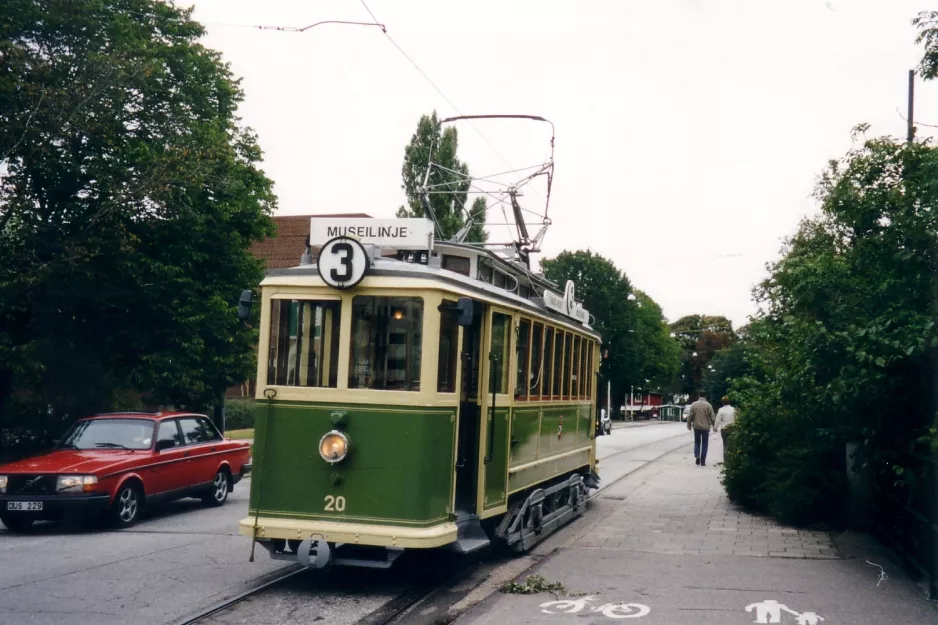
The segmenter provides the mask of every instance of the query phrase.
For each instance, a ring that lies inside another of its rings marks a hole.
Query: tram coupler
[[[300,544],[297,550],[296,557],[297,562],[312,569],[320,569],[325,567],[329,564],[331,552],[328,542],[324,540],[304,539]]]
[[[272,559],[290,561],[295,562],[312,569],[322,569],[329,565],[332,555],[332,551],[327,541],[319,539],[311,538],[299,541],[278,539],[257,541],[268,550]]]

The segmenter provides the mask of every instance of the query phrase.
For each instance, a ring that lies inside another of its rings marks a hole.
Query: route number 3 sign
[[[331,287],[342,290],[352,288],[361,282],[369,267],[369,260],[367,252],[360,242],[350,237],[336,237],[326,242],[320,250],[317,262],[317,268],[320,276],[325,283]]]

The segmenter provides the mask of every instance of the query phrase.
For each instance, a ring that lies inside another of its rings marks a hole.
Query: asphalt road
[[[259,548],[255,563],[247,563],[251,541],[237,534],[237,521],[247,515],[248,480],[237,485],[224,508],[206,508],[196,499],[165,504],[132,529],[121,531],[90,531],[41,525],[26,535],[14,535],[0,528],[0,624],[109,625],[113,623],[172,624],[276,575],[289,564],[271,561],[264,550]],[[305,575],[208,622],[220,623],[303,623],[321,620],[335,624],[356,622],[419,579],[400,572],[392,571],[352,572],[330,576]],[[605,485],[658,457],[663,449],[687,442],[684,426],[676,422],[615,429],[611,435],[597,438],[602,480]]]
[[[0,624],[107,625],[121,623],[164,624],[254,586],[257,579],[285,566],[272,561],[262,552],[254,564],[248,564],[250,542],[237,534],[237,520],[246,516],[249,479],[238,484],[223,508],[207,508],[195,498],[171,503],[151,511],[152,515],[131,529],[120,531],[86,531],[76,528],[41,525],[26,535],[15,535],[0,529]]]

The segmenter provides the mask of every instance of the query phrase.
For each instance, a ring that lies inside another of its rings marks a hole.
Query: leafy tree
[[[731,340],[735,339],[735,334],[730,320],[723,316],[693,315],[687,315],[670,324],[671,332],[675,334],[677,339],[687,347],[694,347],[704,332],[727,335]]]
[[[716,352],[710,361],[708,370],[703,373],[702,386],[711,402],[716,403],[729,392],[732,382],[749,374],[752,369],[749,361],[753,357],[750,353],[750,347],[743,342],[739,342]]]
[[[421,115],[417,129],[406,148],[402,172],[403,186],[408,202],[406,206],[401,206],[397,212],[397,217],[425,217],[424,208],[420,199],[420,191],[425,184],[437,193],[429,193],[429,201],[439,225],[444,239],[452,238],[466,223],[465,207],[470,187],[468,166],[458,159],[458,130],[452,126],[442,129],[435,110],[431,115]],[[484,228],[485,218],[485,199],[478,196],[472,204],[469,213],[473,221],[466,242],[483,242],[487,240],[487,234]],[[427,172],[432,154],[432,162],[438,166],[432,168],[428,179]]]
[[[657,391],[669,385],[677,375],[680,362],[680,344],[670,336],[670,331],[660,306],[649,296],[640,290],[636,290],[636,308],[634,312],[634,332],[630,334],[640,362],[639,380],[649,380],[645,385],[645,389]]]
[[[938,219],[938,151],[927,142],[901,143],[888,138],[873,138],[830,165],[817,186],[821,215],[804,221],[756,293],[765,313],[751,323],[746,341],[749,372],[731,382],[731,395],[739,402],[738,442],[725,464],[725,485],[731,498],[789,521],[841,520],[845,487],[844,444],[849,441],[859,442],[860,461],[871,468],[881,487],[914,507],[925,499],[925,459],[936,442],[935,406],[932,385],[938,337],[935,320]]]
[[[236,317],[238,293],[260,282],[263,267],[247,251],[252,242],[273,233],[269,215],[276,204],[270,181],[258,168],[261,154],[252,131],[241,126],[235,112],[243,94],[221,56],[198,43],[205,30],[191,19],[191,11],[155,0],[9,0],[0,14],[0,428],[38,439],[61,430],[63,423],[96,410],[123,407],[120,397],[137,396],[153,403],[201,408],[252,371],[254,335]]]
[[[691,394],[700,390],[704,373],[710,365],[710,361],[715,353],[733,343],[737,338],[732,326],[732,322],[723,316],[687,315],[670,324],[670,329],[681,346],[680,363],[681,380],[680,393]]]
[[[934,79],[938,74],[938,11],[924,11],[912,20],[913,25],[918,28],[919,33],[915,43],[923,45],[924,49],[923,57],[919,66],[919,74],[926,80]]]
[[[561,286],[571,279],[575,283],[577,296],[595,318],[594,327],[603,337],[603,351],[608,350],[609,356],[601,365],[601,396],[605,390],[605,381],[612,381],[614,406],[622,403],[629,385],[643,385],[645,379],[653,380],[655,385],[666,384],[677,367],[677,345],[671,340],[659,306],[643,292],[635,292],[635,301],[630,301],[628,296],[634,292],[628,279],[610,260],[588,250],[574,252],[564,251],[554,258],[540,261],[544,276]]]

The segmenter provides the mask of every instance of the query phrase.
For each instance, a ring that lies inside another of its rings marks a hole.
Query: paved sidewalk
[[[614,429],[638,427],[661,424],[664,423],[674,423],[674,421],[663,421],[656,419],[647,419],[649,420],[631,421],[612,421],[612,428]]]
[[[789,623],[793,625],[938,624],[938,612],[903,574],[878,553],[841,553],[828,533],[782,527],[769,518],[748,514],[729,502],[719,481],[722,446],[718,436],[711,436],[708,467],[695,466],[691,443],[651,464],[604,491],[590,505],[600,508],[599,520],[589,527],[571,526],[565,544],[526,575],[536,573],[563,584],[572,596],[494,594],[457,622],[461,624],[498,625],[521,623],[609,623],[622,619],[641,624],[672,625],[686,624]],[[881,582],[879,564],[888,578]]]

